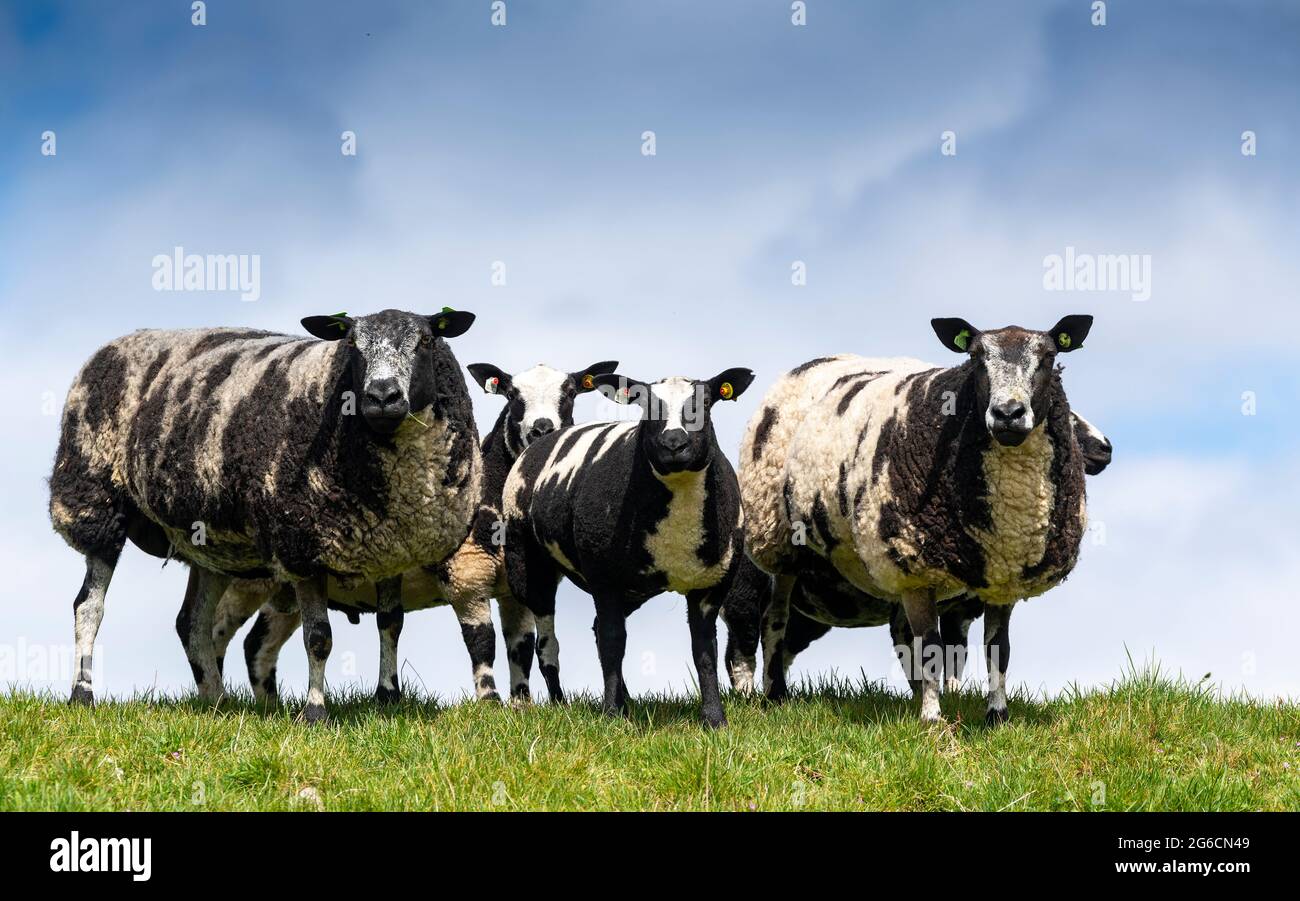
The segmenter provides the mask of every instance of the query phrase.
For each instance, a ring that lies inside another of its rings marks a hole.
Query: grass
[[[778,708],[753,698],[726,698],[730,727],[712,734],[701,728],[694,698],[638,697],[627,721],[604,720],[591,698],[578,698],[568,706],[537,705],[524,709],[413,699],[382,710],[358,692],[333,692],[330,723],[315,729],[296,721],[297,702],[267,710],[237,698],[212,711],[193,699],[140,699],[102,704],[93,710],[69,707],[61,698],[22,692],[0,697],[0,809],[337,810],[387,809],[710,810],[1240,810],[1300,808],[1300,709],[1293,703],[1254,702],[1166,676],[1156,668],[1130,673],[1107,689],[1071,690],[1052,700],[1013,697],[1010,724],[991,730],[983,725],[983,700],[975,691],[943,699],[947,725],[923,727],[910,700],[873,685],[831,680],[804,688]]]

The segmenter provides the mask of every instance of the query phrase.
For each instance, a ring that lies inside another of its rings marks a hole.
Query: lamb
[[[608,715],[626,714],[627,689],[621,672],[626,640],[626,617],[650,598],[665,591],[685,593],[693,656],[699,679],[704,723],[715,728],[726,723],[719,692],[716,657],[716,620],[733,559],[741,550],[741,510],[734,470],[718,446],[710,418],[715,402],[737,399],[754,379],[749,369],[728,369],[706,382],[677,377],[649,384],[609,374],[596,380],[603,393],[620,402],[638,404],[641,421],[574,426],[543,437],[525,449],[510,472],[504,491],[506,530],[505,567],[510,592],[536,616],[540,665],[552,699],[561,700],[554,620],[556,587],[562,575],[593,596],[596,609],[595,629],[604,682],[603,711]]]
[[[481,446],[484,469],[481,498],[469,536],[448,560],[403,573],[401,606],[376,618],[381,638],[381,662],[376,699],[386,704],[402,697],[397,670],[397,644],[404,612],[450,604],[456,613],[471,662],[477,699],[485,701],[499,700],[493,670],[496,648],[489,598],[497,597],[507,636],[513,696],[526,699],[536,637],[532,615],[508,594],[502,566],[501,494],[511,464],[530,442],[558,428],[573,425],[574,398],[595,389],[594,377],[616,371],[617,361],[602,361],[570,374],[541,364],[511,376],[492,364],[478,363],[466,367],[486,394],[506,398],[506,404]],[[265,581],[235,581],[222,597],[216,616],[214,636],[219,663],[232,636],[260,606],[261,612],[244,643],[246,663],[256,698],[265,702],[277,697],[276,665],[280,649],[300,624],[300,615],[291,592],[267,597],[276,587]],[[361,613],[376,612],[375,586],[365,584],[349,590],[331,580],[328,587],[330,606],[344,611],[355,624]]]
[[[1067,316],[1046,333],[1013,326],[983,333],[962,319],[934,319],[931,325],[946,348],[969,356],[963,364],[944,370],[910,359],[872,359],[846,355],[810,360],[775,383],[749,425],[742,443],[739,481],[746,520],[746,550],[761,568],[774,575],[773,596],[764,625],[765,680],[776,671],[796,577],[820,588],[845,581],[857,591],[841,598],[851,616],[861,597],[899,605],[916,639],[904,664],[920,683],[921,719],[940,720],[939,687],[942,660],[938,602],[973,593],[985,606],[985,650],[989,659],[990,687],[986,717],[992,724],[1005,719],[1006,628],[1015,602],[1042,594],[1067,577],[1075,565],[1085,525],[1084,458],[1075,434],[1056,357],[1080,348],[1092,324],[1091,316]]]
[[[201,698],[217,702],[224,693],[212,639],[215,604],[233,578],[267,578],[292,585],[303,619],[311,675],[305,717],[310,723],[325,719],[324,672],[332,641],[326,609],[325,581],[330,575],[346,585],[376,583],[379,609],[392,610],[400,601],[402,572],[446,559],[466,537],[481,494],[482,464],[468,391],[446,340],[466,332],[474,314],[446,309],[432,317],[391,310],[357,318],[343,314],[307,317],[301,324],[317,341],[249,329],[142,330],[111,342],[92,356],[69,391],[50,488],[52,526],[86,558],[86,577],[74,605],[79,669],[72,693],[73,702],[94,703],[90,677],[93,648],[112,574],[127,537],[155,553],[164,545],[198,571],[197,587],[178,619]]]
[[[783,653],[777,657],[769,682],[769,696],[777,701],[786,695],[786,674],[799,653],[835,626],[858,627],[889,625],[892,642],[896,648],[908,648],[914,639],[900,606],[863,594],[842,578],[823,584],[814,579],[796,578],[790,598],[790,608],[783,639]],[[940,637],[943,644],[944,692],[959,690],[967,655],[968,634],[971,624],[984,614],[984,605],[976,595],[967,594],[938,603]],[[1084,457],[1085,475],[1097,475],[1108,466],[1112,455],[1111,441],[1075,411],[1073,415],[1073,431]],[[1003,661],[1009,660],[1009,637],[1003,636],[1008,645]],[[759,603],[765,608],[768,598],[764,596]],[[914,692],[920,688],[913,681]]]

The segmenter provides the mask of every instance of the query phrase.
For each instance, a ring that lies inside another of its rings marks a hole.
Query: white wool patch
[[[697,389],[695,384],[692,380],[680,377],[672,377],[650,385],[650,394],[658,403],[657,415],[662,416],[665,422],[664,430],[674,430],[698,431],[704,425],[703,420],[692,404],[691,416],[686,416],[685,409],[687,403],[695,396]]]
[[[707,468],[698,472],[683,472],[665,476],[654,474],[672,493],[667,514],[646,537],[645,546],[653,561],[650,572],[660,572],[666,576],[668,590],[681,593],[696,589],[708,588],[720,583],[732,558],[729,542],[716,566],[706,566],[697,553],[705,538],[704,519],[707,496],[706,483]]]
[[[524,434],[540,419],[549,419],[555,428],[561,427],[560,401],[562,389],[568,375],[541,363],[532,368],[513,376],[511,381],[525,407],[521,421]]]
[[[1056,487],[1051,478],[1053,447],[1044,427],[1039,427],[1018,447],[1005,447],[995,444],[984,454],[983,471],[987,486],[992,528],[985,530],[971,530],[985,554],[985,571],[989,587],[978,592],[981,599],[991,603],[1006,603],[1040,594],[1052,586],[1052,582],[1023,579],[1023,568],[1041,562],[1045,552]]]
[[[567,430],[555,441],[547,462],[539,474],[536,482],[537,486],[554,485],[566,491],[571,486],[572,480],[583,464],[589,450],[597,440],[603,440],[603,444],[592,459],[593,463],[603,458],[621,435],[632,431],[639,425],[635,421],[609,424],[601,423],[574,427],[580,435],[568,451],[561,456],[561,446],[568,444],[567,436],[573,433]]]
[[[622,435],[633,431],[640,423],[630,422],[588,424],[564,428],[549,449],[548,456],[535,481],[535,487],[553,483],[567,490],[593,442],[605,435],[603,446],[592,461],[602,459]],[[506,519],[520,519],[527,513],[520,506],[520,495],[526,486],[522,463],[537,451],[535,446],[524,451],[512,466],[503,490],[503,514]],[[575,432],[580,436],[571,451],[561,457],[560,449]]]

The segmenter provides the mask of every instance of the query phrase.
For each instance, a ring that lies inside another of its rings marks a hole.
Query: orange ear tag
[[[582,380],[582,387],[586,390],[591,390],[594,386],[594,377],[590,374],[586,374]]]
[[[493,393],[495,393],[499,386],[499,377],[493,377],[489,380],[493,390]]]
[[[728,382],[724,382],[719,389],[719,394],[722,399],[726,400],[731,399],[734,393],[733,386]]]

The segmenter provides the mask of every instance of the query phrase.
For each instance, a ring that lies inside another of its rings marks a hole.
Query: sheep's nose
[[[548,418],[540,418],[533,422],[527,434],[529,441],[535,440],[555,430],[554,422]]]
[[[665,430],[661,437],[661,443],[664,449],[670,453],[675,453],[685,448],[688,442],[688,437],[685,431],[680,429]]]
[[[395,379],[381,379],[370,383],[366,388],[365,395],[367,402],[386,411],[401,406],[404,400],[400,387]]]
[[[1011,423],[1023,416],[1026,411],[1024,404],[1019,401],[1011,400],[995,405],[990,408],[994,418],[1000,423]]]

